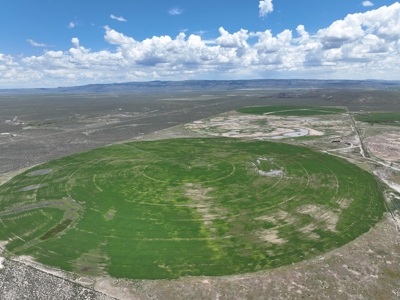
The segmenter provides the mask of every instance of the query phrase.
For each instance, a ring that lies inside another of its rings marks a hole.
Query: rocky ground
[[[110,300],[115,298],[105,295],[104,294],[82,286],[75,283],[53,275],[45,273],[22,263],[11,260],[6,260],[4,263],[4,268],[0,270],[0,299],[9,300],[16,299],[39,300],[51,300],[55,299],[62,300],[66,299],[89,300]]]

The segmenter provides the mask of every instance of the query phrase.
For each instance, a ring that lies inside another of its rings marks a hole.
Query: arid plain
[[[6,299],[55,299],[106,299],[302,299],[397,299],[400,295],[400,247],[398,233],[400,226],[400,166],[399,162],[400,118],[400,90],[395,86],[384,86],[379,88],[335,89],[306,87],[250,89],[120,93],[87,93],[1,94],[0,99],[1,106],[0,117],[0,183],[5,184],[16,175],[34,166],[59,158],[107,145],[139,141],[157,141],[165,139],[219,137],[273,142],[305,147],[317,152],[342,158],[373,175],[385,200],[386,211],[379,222],[373,225],[369,231],[340,247],[292,264],[249,273],[221,276],[183,276],[178,279],[116,279],[106,274],[99,276],[87,276],[42,265],[25,256],[7,255],[6,243],[0,245],[6,258],[0,271],[0,287]],[[240,108],[274,106],[284,107],[280,111],[301,110],[305,107],[339,108],[341,113],[301,115],[290,113],[242,114]],[[334,216],[327,214],[323,224],[333,224]],[[320,214],[309,207],[308,215]],[[286,216],[276,215],[273,221]],[[339,205],[350,205],[345,200]],[[390,112],[391,117],[383,118]]]

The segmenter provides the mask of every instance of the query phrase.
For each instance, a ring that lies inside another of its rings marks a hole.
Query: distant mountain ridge
[[[296,88],[341,89],[382,89],[395,86],[400,86],[400,81],[362,80],[325,80],[279,79],[260,79],[258,80],[198,80],[176,81],[161,81],[139,82],[114,83],[108,84],[92,84],[80,86],[49,88],[6,89],[0,89],[0,94],[43,94],[66,93],[127,93],[135,92],[140,93],[146,92],[187,91],[216,90],[215,91],[250,89],[290,88]]]

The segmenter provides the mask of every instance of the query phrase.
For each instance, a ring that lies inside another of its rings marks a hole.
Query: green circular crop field
[[[383,198],[372,175],[341,159],[305,148],[280,143],[211,138],[207,139],[179,139],[119,144],[102,148],[52,161],[22,173],[0,187],[0,241],[7,241],[8,255],[29,255],[41,263],[92,276],[109,275],[120,278],[176,278],[187,275],[224,275],[248,272],[277,267],[309,258],[345,244],[368,230],[380,220],[385,209]]]

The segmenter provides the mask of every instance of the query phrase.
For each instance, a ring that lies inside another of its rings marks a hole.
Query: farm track
[[[348,109],[348,111],[349,117],[354,127],[354,129],[358,138],[360,143],[361,155],[366,158],[368,158],[370,157],[361,137],[359,130],[353,116],[352,115]]]

